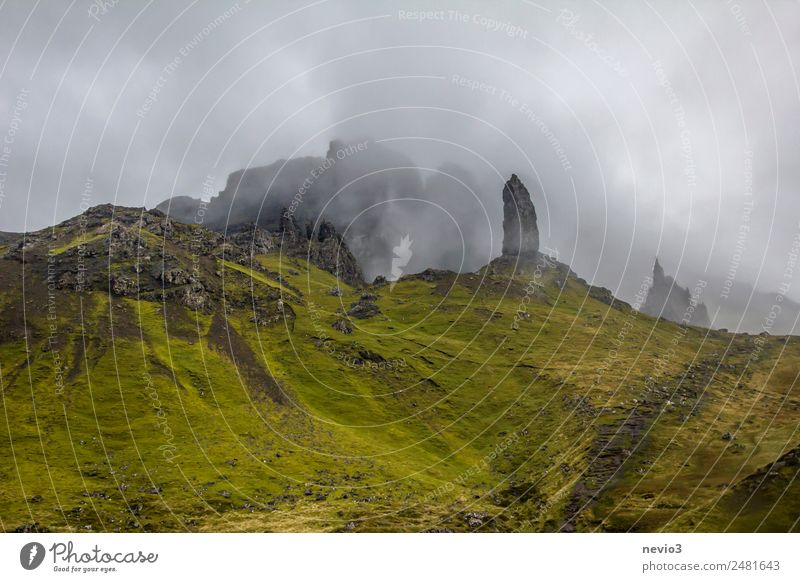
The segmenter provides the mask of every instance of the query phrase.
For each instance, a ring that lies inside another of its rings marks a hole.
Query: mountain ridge
[[[309,230],[285,213],[280,231],[246,227],[224,235],[199,225],[178,223],[160,212],[102,207],[0,247],[0,357],[4,427],[0,432],[0,523],[5,531],[704,531],[761,529],[783,531],[800,512],[785,447],[798,447],[800,344],[793,338],[725,333],[654,319],[578,277],[569,267],[539,252],[499,256],[474,274],[430,269],[393,280],[349,283],[314,263],[307,248],[338,240],[327,227]],[[742,512],[738,495],[755,479],[762,483]],[[789,486],[778,517],[768,503]],[[779,476],[762,469],[781,462]]]

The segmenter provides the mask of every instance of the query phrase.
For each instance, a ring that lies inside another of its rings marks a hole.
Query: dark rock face
[[[333,274],[338,278],[351,285],[358,286],[363,282],[363,275],[356,259],[349,249],[345,241],[337,232],[332,223],[323,220],[316,234],[310,233],[309,239],[311,243],[309,256],[311,261],[318,267]]]
[[[333,274],[343,281],[354,286],[363,285],[363,276],[357,261],[345,242],[332,223],[323,219],[315,231],[312,223],[303,223],[284,208],[277,219],[278,230],[271,232],[253,224],[245,225],[241,230],[230,234],[229,240],[241,247],[249,247],[251,254],[266,254],[272,252],[280,252],[286,256],[306,259],[319,268]]]
[[[355,258],[350,252],[342,239],[328,239],[325,241],[313,246],[310,255],[311,262],[321,269],[329,272],[333,274],[339,279],[353,286],[358,286],[362,284],[363,278],[361,271]]]
[[[502,194],[504,215],[503,224],[504,235],[502,251],[502,255],[517,256],[527,256],[535,254],[539,248],[539,234],[536,213],[529,193],[517,175],[513,174],[506,183]]]
[[[289,213],[288,209],[284,208],[280,213],[278,233],[282,236],[281,244],[301,242],[308,239],[307,233],[306,229],[300,226],[294,215]]]
[[[208,202],[186,197],[175,197],[158,205],[158,209],[168,213],[177,221],[191,224],[200,222],[209,229],[228,233],[254,222],[260,228],[271,233],[284,231],[281,218],[288,207],[291,219],[305,231],[307,223],[316,221],[324,215],[341,233],[347,228],[347,243],[371,279],[376,275],[375,269],[389,265],[393,240],[402,233],[386,230],[394,224],[388,212],[389,205],[373,205],[391,200],[401,193],[425,197],[425,185],[421,172],[399,171],[385,171],[394,168],[411,168],[414,164],[409,158],[381,144],[367,140],[355,143],[332,140],[325,155],[278,160],[266,166],[250,167],[231,173],[223,190],[213,196],[214,184],[203,183],[203,193]],[[327,225],[320,225],[317,235],[328,239]],[[342,188],[346,189],[340,195],[335,195]]]
[[[289,256],[308,259],[311,263],[323,270],[330,272],[343,281],[356,287],[363,283],[363,275],[356,259],[349,249],[346,243],[333,224],[325,220],[321,220],[315,231],[313,224],[309,223],[304,226],[290,213],[285,208],[281,213],[279,223],[279,230],[276,237],[281,252]]]
[[[654,317],[660,317],[674,322],[704,327],[708,327],[710,323],[706,306],[690,293],[689,289],[681,287],[677,284],[673,277],[666,275],[657,258],[653,270],[653,281],[642,309],[643,312]]]

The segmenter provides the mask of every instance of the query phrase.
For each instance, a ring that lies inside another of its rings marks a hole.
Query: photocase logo
[[[33,570],[40,566],[44,559],[46,552],[44,546],[37,542],[30,542],[23,546],[20,552],[20,562],[23,568],[27,570]]]
[[[403,269],[409,262],[413,254],[411,250],[411,246],[413,242],[407,234],[401,238],[399,245],[393,248],[394,257],[392,258],[390,280],[392,282],[390,286],[390,292],[397,282],[403,274]]]

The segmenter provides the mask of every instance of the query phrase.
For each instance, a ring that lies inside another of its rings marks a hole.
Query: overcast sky
[[[697,278],[731,278],[769,292],[781,285],[800,224],[800,85],[795,67],[800,41],[800,5],[796,2],[650,2],[399,1],[236,2],[52,1],[4,0],[0,8],[0,230],[20,231],[42,228],[79,213],[82,202],[151,207],[171,195],[200,195],[209,179],[221,190],[230,171],[287,157],[324,154],[332,138],[382,140],[426,169],[454,161],[496,186],[498,212],[503,179],[517,172],[534,195],[543,242],[582,276],[629,299],[651,268],[654,255],[687,286]],[[788,293],[800,298],[800,280]]]

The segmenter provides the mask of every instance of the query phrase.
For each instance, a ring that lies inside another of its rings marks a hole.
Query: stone
[[[187,285],[190,281],[190,274],[181,268],[175,267],[167,268],[162,265],[156,268],[155,278],[166,284],[173,285]]]
[[[373,317],[381,313],[379,307],[374,303],[367,301],[359,301],[351,304],[351,308],[346,314],[352,317],[359,319],[365,319]]]
[[[135,295],[138,291],[138,286],[135,280],[118,273],[112,274],[111,283],[111,290],[115,295],[124,296],[128,296]]]
[[[200,310],[207,306],[208,302],[208,297],[203,291],[202,284],[197,286],[194,286],[185,290],[182,300],[182,303],[187,307],[195,311]]]
[[[464,519],[466,520],[468,525],[472,528],[476,528],[482,526],[485,519],[486,519],[490,516],[484,512],[469,512],[464,515]]]
[[[333,329],[343,334],[348,335],[352,333],[353,329],[350,323],[347,319],[342,318],[336,320],[332,325]]]
[[[516,174],[512,174],[511,178],[506,183],[502,193],[503,205],[503,230],[504,234],[502,250],[502,255],[513,256],[528,256],[533,255],[539,251],[539,234],[535,209],[528,191]]]

